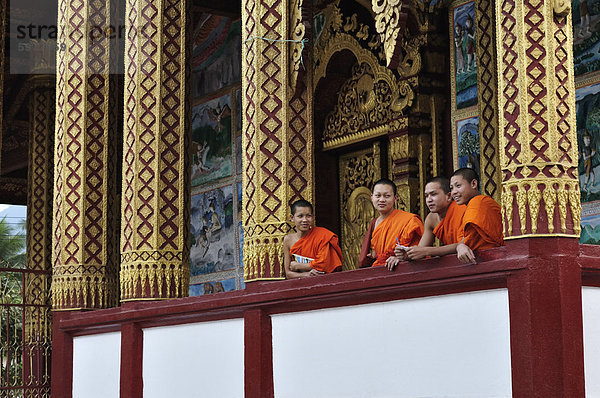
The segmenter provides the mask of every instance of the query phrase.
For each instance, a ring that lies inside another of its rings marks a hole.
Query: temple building
[[[0,398],[217,397],[600,397],[600,0],[371,0],[0,0],[0,203],[27,205],[27,249],[24,269],[0,261],[0,273],[18,278],[18,299],[0,289]],[[361,241],[376,212],[371,201],[372,184],[387,177],[398,186],[397,208],[426,217],[424,185],[431,177],[450,174],[463,166],[477,171],[481,191],[501,205],[505,246],[475,252],[477,264],[463,264],[453,255],[403,262],[392,272],[383,267],[357,269]],[[343,272],[285,281],[283,237],[293,231],[289,205],[300,198],[314,203],[316,223],[338,235],[343,256]]]

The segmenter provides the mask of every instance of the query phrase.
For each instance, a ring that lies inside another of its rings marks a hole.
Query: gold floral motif
[[[513,194],[511,190],[511,186],[504,184],[502,194],[502,218],[505,223],[505,230],[508,236],[512,236],[513,222]]]
[[[338,95],[338,102],[331,113],[327,116],[323,136],[324,143],[328,143],[338,138],[360,133],[384,125],[401,118],[403,111],[412,104],[415,95],[407,81],[403,81],[399,84],[395,83],[395,78],[387,73],[379,74],[375,71],[381,67],[375,65],[375,70],[372,65],[365,63],[354,65],[352,76],[342,87]],[[371,138],[367,134],[365,138]]]
[[[526,229],[527,197],[527,193],[525,187],[527,182],[520,182],[517,186],[517,190],[515,193],[518,209],[521,228],[521,233],[525,235]]]
[[[538,216],[540,205],[541,193],[536,183],[534,183],[529,186],[529,190],[527,192],[527,201],[529,204],[531,227],[532,233],[534,234],[537,232]]]
[[[555,207],[557,199],[557,192],[554,188],[552,182],[547,182],[543,191],[543,198],[546,212],[548,220],[548,227],[549,233],[554,233],[554,217]]]
[[[402,0],[372,0],[372,8],[375,14],[375,26],[378,34],[380,34],[388,67],[395,68],[397,60],[400,43],[399,36],[402,37],[402,31],[405,27],[407,15],[402,12]]]

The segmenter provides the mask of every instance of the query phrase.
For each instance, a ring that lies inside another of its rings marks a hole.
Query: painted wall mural
[[[584,86],[576,90],[576,112],[579,155],[579,163],[578,168],[582,207],[582,231],[580,239],[580,243],[600,244],[600,83]]]
[[[575,75],[579,76],[595,72],[600,70],[600,0],[572,0],[573,29],[574,61]]]
[[[191,181],[192,187],[200,185],[214,180],[232,175],[231,114],[231,95],[227,94],[196,106],[192,110],[192,169]]]
[[[461,109],[470,107],[477,104],[476,36],[475,29],[475,10],[474,1],[457,4],[451,11],[451,24],[452,52],[451,56],[453,60],[452,65],[453,69],[452,72],[456,109]]]
[[[190,269],[192,278],[197,275],[219,272],[235,268],[234,248],[236,244],[235,240],[233,200],[233,188],[231,184],[214,190],[192,196],[191,205],[191,234],[192,238],[190,256]]]
[[[192,76],[193,80],[193,97],[202,97],[212,93],[232,84],[239,84],[241,80],[241,20],[234,20],[226,17],[203,13],[197,23],[194,32]]]

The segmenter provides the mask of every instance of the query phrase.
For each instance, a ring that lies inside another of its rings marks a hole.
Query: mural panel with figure
[[[206,282],[198,284],[190,285],[189,290],[189,296],[196,296],[210,294],[215,293],[226,292],[236,290],[236,281],[233,277],[233,279],[229,279],[217,281]]]
[[[456,126],[455,128],[456,134],[453,141],[454,147],[454,168],[468,167],[474,169],[480,176],[480,149],[478,129],[479,118],[474,116],[456,121]]]
[[[473,0],[468,2],[455,4],[451,10],[450,20],[451,26],[450,36],[452,40],[451,50],[452,82],[454,96],[453,101],[456,109],[468,108],[477,104],[476,38],[475,23],[475,8]]]
[[[196,106],[192,110],[192,186],[197,186],[214,180],[232,175],[233,163],[232,157],[231,110],[231,95],[227,94]]]
[[[600,244],[600,115],[600,83],[582,87],[576,90],[576,112],[579,159],[578,167],[582,207],[581,223],[582,229],[580,243]]]
[[[600,23],[599,19],[600,11],[600,0],[573,0],[572,3],[574,59],[575,75],[579,76],[595,72],[600,70]]]
[[[190,256],[190,270],[192,276],[228,270],[235,269],[234,249],[235,245],[235,235],[233,215],[233,188],[231,184],[205,193],[193,195],[191,201],[191,234],[192,238]]]

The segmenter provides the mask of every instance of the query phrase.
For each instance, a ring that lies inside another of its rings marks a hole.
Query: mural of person
[[[465,24],[465,47],[467,64],[466,67],[466,71],[468,72],[476,68],[475,57],[475,35],[474,22],[472,16],[468,14]]]
[[[580,150],[580,155],[584,163],[585,180],[581,188],[587,192],[595,185],[595,177],[594,166],[592,163],[592,159],[596,153],[596,149],[592,144],[592,138],[587,129],[585,129],[583,137],[583,147],[581,151]]]
[[[456,70],[456,75],[462,74],[465,70],[465,56],[463,50],[464,31],[462,26],[458,21],[455,25],[455,33],[454,37],[455,51],[455,55],[457,63]]]
[[[590,15],[588,7],[587,0],[580,0],[580,29],[577,35],[582,38],[587,35],[591,35],[590,26]]]

